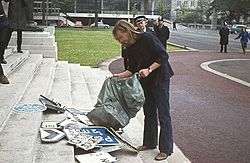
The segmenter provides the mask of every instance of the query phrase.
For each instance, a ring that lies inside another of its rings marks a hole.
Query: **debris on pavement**
[[[50,129],[40,128],[41,140],[44,142],[57,142],[62,139],[65,135],[65,133],[60,131],[56,129]]]
[[[96,153],[92,153],[81,155],[76,155],[75,158],[81,163],[91,162],[92,163],[112,163],[118,160],[116,159],[118,158],[116,158],[112,156],[108,153],[102,152],[98,152]]]
[[[56,113],[64,113],[65,111],[65,107],[64,107],[59,103],[52,100],[42,95],[40,95],[39,100],[43,105],[47,107],[47,109],[53,110],[58,112]]]
[[[101,125],[95,126],[89,119],[87,115],[90,112],[83,112],[74,108],[68,108],[65,106],[62,107],[62,105],[44,96],[40,95],[40,102],[47,107],[51,107],[53,103],[53,110],[63,113],[67,116],[66,118],[53,121],[45,121],[41,122],[40,133],[42,142],[57,142],[66,137],[67,143],[65,144],[71,145],[75,147],[75,149],[84,151],[84,155],[80,151],[75,157],[79,162],[104,163],[109,163],[117,161],[117,158],[110,155],[110,152],[116,151],[122,149],[122,145],[126,144],[125,145],[135,152],[138,153],[137,149],[125,139],[120,135],[125,132],[120,128],[116,130],[110,127],[106,127]],[[63,109],[63,112],[59,111]]]

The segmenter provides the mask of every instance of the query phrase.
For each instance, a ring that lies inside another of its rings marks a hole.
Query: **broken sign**
[[[112,156],[108,153],[102,152],[98,152],[96,153],[92,153],[81,155],[77,155],[75,156],[77,160],[81,163],[112,163],[118,160],[116,159],[118,158],[116,158]]]
[[[60,129],[63,127],[59,126],[59,123],[61,122],[53,121],[43,121],[41,124],[41,128],[45,128],[50,129],[54,128],[55,129]]]
[[[90,135],[94,137],[101,137],[102,139],[102,141],[97,145],[119,145],[119,142],[116,138],[106,127],[94,126],[93,127],[89,127],[81,128],[81,131],[83,131],[83,133]]]
[[[44,142],[57,142],[62,139],[65,135],[65,133],[60,131],[56,129],[50,129],[40,128],[41,140]]]

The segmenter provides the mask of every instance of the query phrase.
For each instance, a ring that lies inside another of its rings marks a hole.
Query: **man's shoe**
[[[155,155],[155,160],[159,161],[167,159],[168,156],[170,156],[166,153],[160,152],[156,157]]]
[[[138,152],[139,151],[143,151],[151,149],[155,149],[157,147],[152,147],[144,145],[137,147]]]
[[[17,53],[23,53],[23,51],[21,50],[17,50]]]
[[[1,62],[3,64],[7,64],[7,62],[4,58]]]
[[[8,78],[4,75],[0,75],[0,83],[5,84],[9,84]]]

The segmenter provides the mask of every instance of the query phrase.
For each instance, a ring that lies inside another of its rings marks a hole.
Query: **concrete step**
[[[46,37],[23,37],[22,40],[22,44],[25,45],[53,45],[55,41],[55,36],[50,36]],[[12,38],[11,36],[11,39],[9,43],[10,46],[13,46],[17,45],[17,39],[14,35]]]
[[[28,31],[24,31],[23,30],[22,35],[23,38],[28,37],[46,37],[50,36],[50,33],[48,32],[43,31],[45,32],[36,32]],[[13,38],[17,38],[17,32],[15,31],[13,31],[12,36]]]
[[[22,50],[29,50],[31,54],[44,54],[42,55],[46,58],[56,58],[57,60],[57,45],[55,41],[55,27],[44,27],[44,31],[43,32],[39,32],[23,31],[22,44]],[[16,49],[17,43],[17,39],[16,32],[13,32],[12,35],[11,39],[9,43],[8,47],[12,47],[15,49]]]
[[[72,145],[68,145],[66,139],[64,139],[56,143],[41,143],[41,140],[37,141],[37,146],[35,154],[34,162],[39,163],[45,163],[43,162],[50,163],[60,162],[67,163],[73,163],[74,161],[74,149]],[[70,69],[67,61],[57,61],[56,64],[55,72],[53,80],[48,97],[68,107],[72,106],[71,90],[70,79]],[[47,112],[45,111],[43,115],[42,120],[49,121],[60,121],[67,117],[66,116],[65,114],[59,114],[55,112]]]
[[[43,54],[43,57],[46,58],[56,58],[57,60],[57,51],[58,53],[57,47],[57,43],[55,42],[54,44],[48,45],[22,45],[22,50],[29,50],[31,54]],[[7,47],[12,48],[16,49],[16,45],[11,45]]]
[[[97,99],[99,93],[103,83],[106,78],[105,73],[98,68],[92,68],[88,66],[82,66],[83,70],[83,76],[85,80],[88,87],[89,92],[91,97],[91,99],[94,105],[96,103]]]
[[[5,48],[4,58],[6,58],[10,55],[13,54],[14,50],[13,48],[7,48],[6,50]]]
[[[5,58],[7,62],[7,64],[2,64],[4,71],[4,73],[8,76],[11,72],[15,70],[16,68],[17,67],[29,57],[29,51],[23,51],[23,53],[16,53],[16,52],[9,55]]]
[[[86,82],[82,74],[83,74],[83,70],[81,66],[78,64],[70,64],[70,68],[71,86],[72,106],[77,109],[83,111],[88,111],[93,109],[93,104],[91,100],[91,99]]]
[[[34,74],[42,60],[42,56],[40,55],[34,55],[32,56],[31,56],[22,64],[10,74],[9,73],[8,79],[9,77],[10,84],[6,85],[0,85],[0,126],[2,126],[7,117],[11,110],[11,109],[17,102],[29,84]]]
[[[32,162],[33,158],[34,149],[38,133],[38,128],[40,124],[41,118],[42,113],[38,112],[26,113],[19,113],[10,109],[17,103],[38,103],[38,98],[40,93],[46,93],[50,80],[52,74],[51,73],[49,63],[52,65],[52,61],[48,60],[42,61],[42,54],[38,55],[32,55],[12,73],[10,74],[9,78],[11,82],[9,85],[0,85],[1,107],[0,105],[1,116],[7,117],[7,119],[3,125],[1,122],[2,126],[0,132],[0,162],[13,163],[26,162]],[[41,88],[40,83],[43,79],[43,85]],[[6,114],[11,113],[8,115]]]

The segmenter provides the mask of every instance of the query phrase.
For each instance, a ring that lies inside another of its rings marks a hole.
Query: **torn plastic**
[[[115,77],[107,78],[104,82],[100,92],[98,96],[97,102],[94,109],[87,114],[87,116],[93,124],[100,126],[112,127],[117,130],[117,129],[125,127],[129,122],[131,118],[135,117],[137,113],[143,105],[145,100],[144,93],[139,80],[139,74],[136,74],[129,78],[123,79]]]

